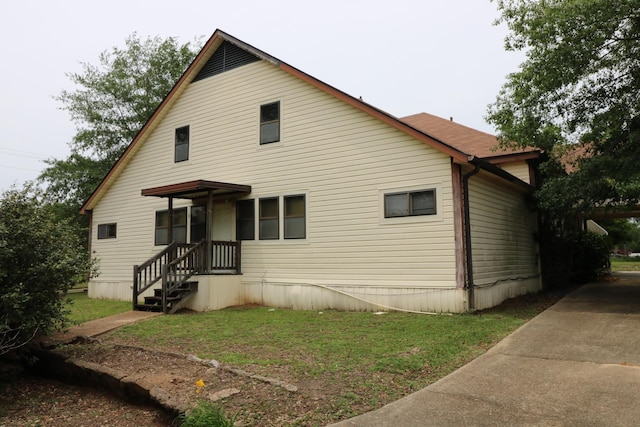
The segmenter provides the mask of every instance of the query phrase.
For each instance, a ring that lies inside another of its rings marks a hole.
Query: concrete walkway
[[[426,388],[377,410],[334,425],[339,426],[629,426],[640,425],[640,273],[619,273],[616,281],[590,284],[583,286],[517,330],[485,354],[446,377]]]
[[[41,338],[42,342],[48,345],[55,344],[61,344],[70,342],[74,340],[78,337],[95,337],[122,326],[160,315],[160,313],[141,311],[129,311],[107,317],[89,321],[79,325],[71,327],[66,332],[60,332]]]

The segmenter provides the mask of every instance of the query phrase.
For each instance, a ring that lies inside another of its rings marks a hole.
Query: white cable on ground
[[[262,279],[262,283],[278,284],[290,286],[295,285],[304,285],[313,286],[332,291],[337,293],[357,300],[366,303],[385,309],[395,311],[419,314],[436,315],[447,315],[451,316],[453,313],[441,313],[421,311],[404,309],[385,305],[356,296],[347,292],[336,289],[328,285],[323,285],[315,283],[301,282],[293,283],[277,282],[273,282]],[[344,285],[347,286],[354,286],[352,285]]]

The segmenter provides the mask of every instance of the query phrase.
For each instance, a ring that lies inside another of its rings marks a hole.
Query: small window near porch
[[[263,145],[280,141],[280,103],[278,102],[262,105],[260,108],[260,144]]]
[[[279,239],[279,208],[278,197],[274,197],[272,198],[264,198],[259,200],[259,236],[260,240],[268,240]]]
[[[188,160],[189,156],[189,126],[183,126],[175,130],[175,147],[174,162],[179,162]]]
[[[110,223],[108,224],[98,224],[98,239],[115,239],[117,234],[117,224],[115,223]]]
[[[180,243],[186,243],[187,219],[187,209],[185,208],[173,209],[173,241]],[[167,245],[172,242],[168,242],[169,218],[169,211],[167,210],[156,212],[155,231],[155,245]]]
[[[385,204],[385,218],[427,215],[436,215],[435,193],[435,189],[426,190],[406,192],[385,194],[384,198]]]
[[[248,200],[239,200],[236,204],[236,236],[237,240],[255,240],[255,202],[252,198]]]
[[[305,195],[295,195],[293,196],[284,196],[284,239],[303,239],[306,237],[305,210]]]

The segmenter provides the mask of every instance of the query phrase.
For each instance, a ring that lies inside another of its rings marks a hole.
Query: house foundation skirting
[[[542,290],[541,275],[534,275],[536,276],[514,279],[509,279],[486,285],[476,285],[475,290],[476,310],[481,310],[493,307],[510,298],[529,293],[533,293]]]
[[[299,310],[312,310],[333,309],[345,311],[404,311],[431,314],[464,312],[466,292],[460,288],[408,287],[394,287],[355,285],[348,285],[290,282],[271,280],[245,283],[246,302],[269,306],[288,308]]]
[[[243,281],[243,275],[203,275],[192,277],[198,284],[198,290],[184,307],[197,311],[208,311],[246,304],[252,304],[301,310],[314,310],[333,309],[345,311],[404,311],[422,313],[460,313],[468,310],[468,291],[460,288],[407,286],[401,287],[308,283],[271,280]],[[489,308],[499,304],[506,299],[527,293],[536,292],[542,289],[540,275],[527,278],[511,279],[486,285],[477,285],[474,292],[477,311]],[[107,299],[131,301],[131,282],[106,282],[92,281],[89,285],[89,298]],[[153,289],[146,291],[151,294]]]

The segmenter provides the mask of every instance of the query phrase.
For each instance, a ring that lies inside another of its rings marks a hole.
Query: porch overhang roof
[[[240,194],[247,194],[251,192],[251,186],[238,184],[201,180],[191,181],[144,189],[141,190],[141,196],[167,197],[187,199],[195,199],[205,197],[210,193],[214,195],[220,195],[237,193]]]

